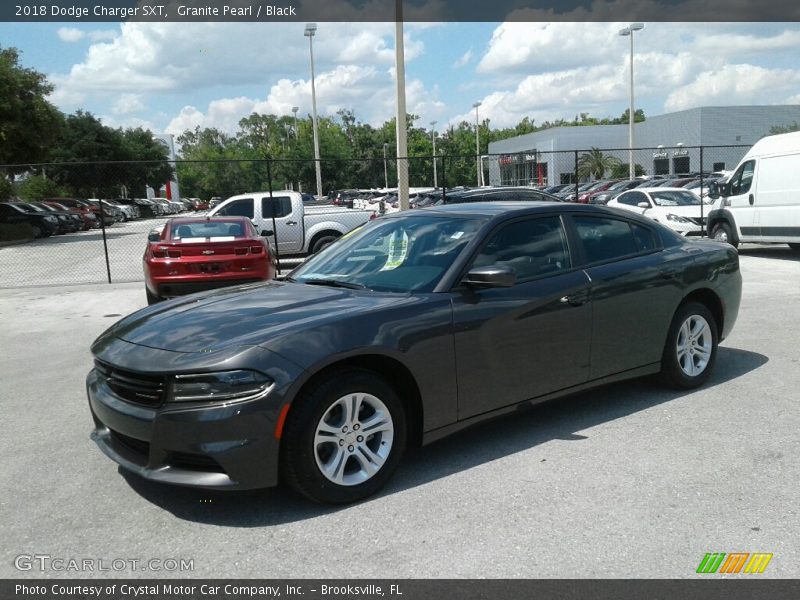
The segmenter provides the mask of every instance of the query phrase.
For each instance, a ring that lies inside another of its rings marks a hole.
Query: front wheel
[[[720,222],[713,227],[711,235],[714,240],[730,244],[735,248],[738,248],[738,243],[734,238],[731,226],[726,222]]]
[[[688,302],[679,308],[672,321],[663,353],[661,379],[669,386],[681,389],[690,389],[700,386],[708,379],[715,363],[718,345],[717,324],[710,310],[703,304],[696,302]]]
[[[406,418],[403,405],[395,391],[378,374],[362,369],[346,369],[326,378],[296,401],[290,412],[283,431],[281,449],[281,469],[284,480],[294,489],[312,500],[322,503],[341,504],[359,501],[377,492],[389,479],[400,461],[406,442]]]

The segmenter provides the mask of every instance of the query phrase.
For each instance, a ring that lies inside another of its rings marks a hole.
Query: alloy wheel
[[[676,351],[679,366],[684,373],[692,378],[704,372],[712,356],[713,340],[711,329],[705,318],[699,315],[691,315],[684,321],[679,330],[676,343]]]

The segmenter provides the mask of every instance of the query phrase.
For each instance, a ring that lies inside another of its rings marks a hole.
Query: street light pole
[[[387,153],[388,143],[384,143],[383,146],[384,165],[385,185],[384,189],[388,190],[388,176],[387,157]]]
[[[399,207],[401,211],[409,210],[409,184],[408,175],[409,171],[408,164],[407,126],[404,49],[403,29],[403,0],[396,0],[395,45],[396,99],[396,134],[398,193]]]
[[[299,107],[295,106],[292,106],[292,111],[294,115],[294,132],[295,140],[299,139],[298,138],[298,133],[297,114],[298,110],[299,112]]]
[[[311,74],[312,106],[312,122],[315,160],[316,174],[317,192],[318,198],[322,198],[322,188],[321,171],[317,114],[315,84],[314,58],[313,51],[313,38],[317,28],[316,23],[308,23],[305,28],[304,35],[309,38]]]
[[[634,141],[634,49],[633,44],[634,32],[644,29],[644,23],[633,23],[619,31],[619,35],[625,37],[630,37],[630,95],[629,118],[629,180],[635,179],[635,171],[633,151]]]
[[[476,121],[476,157],[477,179],[477,184],[479,187],[482,186],[482,174],[480,153],[479,138],[479,124],[478,107],[482,104],[479,100],[472,105],[475,109]]]
[[[436,137],[435,125],[437,124],[437,121],[431,121],[430,124],[432,129],[431,133],[432,139],[433,165],[433,177],[434,189],[438,188],[437,177],[437,170],[436,149],[436,145],[435,141]]]

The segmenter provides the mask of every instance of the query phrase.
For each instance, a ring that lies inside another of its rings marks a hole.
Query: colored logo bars
[[[697,573],[709,574],[709,573],[732,574],[737,574],[741,572],[750,574],[763,573],[774,555],[771,553],[731,553],[726,555],[726,553],[706,553],[696,570]]]

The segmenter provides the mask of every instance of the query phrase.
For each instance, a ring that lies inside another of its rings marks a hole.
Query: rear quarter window
[[[650,252],[658,248],[658,240],[650,228],[619,219],[600,216],[574,216],[573,220],[578,237],[582,244],[587,264],[611,261],[634,255]]]

